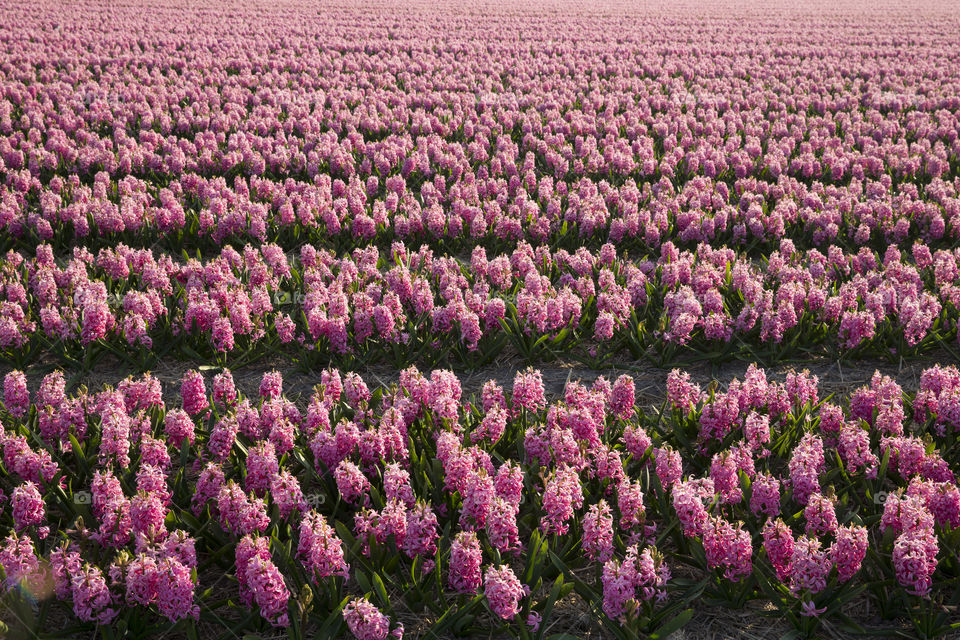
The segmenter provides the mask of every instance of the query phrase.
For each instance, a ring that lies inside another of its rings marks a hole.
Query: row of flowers
[[[247,246],[240,252],[228,246],[207,262],[121,246],[93,252],[78,247],[68,260],[57,260],[50,245],[41,245],[32,257],[10,251],[0,261],[0,345],[7,360],[24,363],[44,348],[73,364],[109,350],[135,363],[148,364],[172,350],[181,357],[216,363],[240,363],[275,352],[311,367],[332,359],[346,366],[385,359],[399,368],[415,363],[476,367],[493,359],[507,345],[532,362],[564,352],[596,365],[625,350],[666,363],[690,356],[718,361],[737,356],[766,361],[826,350],[900,358],[939,345],[955,350],[960,296],[960,250],[932,250],[920,241],[903,250],[892,244],[881,254],[863,248],[849,255],[838,248],[799,250],[787,239],[764,260],[701,243],[695,251],[681,251],[668,241],[658,253],[635,259],[607,244],[596,251],[535,248],[523,242],[512,253],[493,256],[477,247],[467,260],[437,254],[425,245],[416,250],[395,242],[388,253],[369,246],[338,258],[333,252],[304,245],[296,256],[287,256],[277,245]]]
[[[345,181],[325,173],[305,182],[288,178],[204,176],[192,173],[172,180],[130,175],[114,177],[102,170],[87,180],[70,170],[45,182],[0,169],[0,226],[7,235],[6,246],[31,246],[44,241],[66,246],[79,242],[95,248],[123,242],[146,246],[158,241],[176,249],[186,246],[210,249],[232,242],[322,242],[341,250],[398,240],[461,249],[481,244],[492,249],[505,249],[522,240],[573,247],[610,242],[620,246],[654,250],[667,241],[690,247],[700,242],[729,245],[760,253],[789,237],[805,248],[838,244],[848,249],[921,239],[936,247],[951,246],[960,239],[960,200],[956,183],[937,178],[928,184],[894,183],[886,173],[876,180],[851,180],[847,185],[809,185],[786,176],[770,182],[751,176],[728,182],[692,173],[684,180],[661,178],[652,181],[564,180],[527,171],[529,192],[517,181],[491,177],[449,187],[440,179],[395,175]]]
[[[299,237],[366,245],[373,240],[490,241],[630,242],[656,249],[662,241],[774,246],[785,236],[809,246],[842,243],[847,247],[920,239],[943,246],[956,242],[960,231],[958,188],[960,80],[953,66],[957,42],[927,15],[909,25],[889,15],[867,25],[811,20],[800,36],[763,21],[734,22],[717,14],[696,27],[730,56],[706,55],[688,39],[689,19],[647,14],[625,22],[613,16],[571,14],[544,20],[536,10],[509,17],[525,37],[499,29],[499,11],[461,23],[456,9],[440,11],[428,25],[412,16],[360,16],[348,9],[327,11],[319,22],[296,11],[241,26],[217,8],[160,7],[146,15],[123,9],[107,18],[99,7],[77,15],[46,4],[39,10],[9,6],[12,35],[0,44],[0,56],[12,62],[0,70],[0,228],[24,241],[85,238],[87,242],[171,238],[174,242],[277,241]],[[903,35],[895,44],[886,37],[890,30]]]
[[[99,391],[66,391],[63,373],[47,374],[31,398],[25,376],[16,370],[4,378],[0,524],[9,530],[0,547],[4,602],[43,625],[53,606],[70,610],[72,633],[95,629],[105,637],[147,637],[163,627],[195,636],[198,623],[240,619],[236,634],[286,626],[295,637],[336,636],[345,626],[361,640],[403,636],[399,616],[412,612],[435,634],[486,630],[542,639],[557,603],[573,592],[586,603],[587,621],[618,637],[677,629],[703,602],[739,607],[760,598],[807,636],[825,620],[850,634],[864,630],[845,605],[867,596],[880,614],[870,625],[895,625],[907,618],[923,638],[947,633],[960,572],[956,551],[960,527],[960,493],[955,476],[960,425],[960,372],[955,367],[926,369],[913,395],[880,373],[847,398],[821,398],[816,376],[791,372],[781,383],[751,364],[744,378],[705,392],[678,369],[669,374],[660,411],[641,409],[631,377],[568,383],[561,398],[549,402],[540,374],[532,369],[516,374],[510,393],[491,379],[474,398],[465,398],[458,378],[448,371],[403,370],[397,383],[371,390],[358,375],[326,370],[310,399],[299,405],[285,397],[280,373],[265,374],[254,397],[240,394],[228,369],[208,378],[192,370],[183,377],[175,406],[167,406],[160,383],[148,374]]]

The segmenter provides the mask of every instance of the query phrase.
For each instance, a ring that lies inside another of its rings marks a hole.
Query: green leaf
[[[372,587],[370,582],[366,575],[361,570],[357,569],[354,573],[354,576],[357,582],[361,589],[364,593],[368,593],[372,591]]]
[[[472,614],[464,613],[464,615],[458,617],[458,618],[454,624],[454,632],[458,635],[464,635],[467,628],[475,620],[476,616]]]
[[[337,631],[341,628],[344,623],[342,615],[342,611],[351,598],[348,596],[341,601],[339,605],[327,618],[323,625],[313,636],[317,638],[329,638],[338,637]]]
[[[542,617],[541,622],[540,631],[537,635],[538,639],[542,637],[555,604],[562,596],[564,581],[562,573],[555,580],[541,615]]]
[[[591,603],[598,601],[600,597],[598,593],[573,573],[556,553],[550,550],[549,554],[553,563],[560,572],[574,580],[575,589],[578,594],[588,602]]]
[[[523,583],[528,585],[532,583],[534,574],[540,562],[539,558],[543,555],[548,542],[542,536],[539,530],[534,528],[528,548],[529,550],[527,564],[524,571],[523,578]]]
[[[346,546],[352,547],[356,541],[352,534],[345,524],[341,521],[337,520],[334,525],[338,535]]]
[[[383,581],[377,573],[372,573],[373,588],[378,597],[385,608],[390,609],[391,607],[390,601]]]
[[[89,469],[83,449],[81,445],[74,434],[70,433],[69,437],[73,451],[81,467],[81,470],[84,476],[89,475]]]
[[[678,615],[662,625],[653,633],[649,635],[650,640],[657,640],[661,638],[666,638],[687,624],[693,618],[693,609],[687,609]]]

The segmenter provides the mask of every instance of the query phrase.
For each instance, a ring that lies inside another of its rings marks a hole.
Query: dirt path
[[[807,370],[819,377],[820,398],[832,393],[844,393],[868,383],[875,370],[891,376],[908,392],[916,391],[923,370],[936,364],[958,364],[953,356],[946,352],[938,352],[925,357],[907,360],[892,365],[889,361],[863,360],[841,363],[824,359],[798,364],[779,364],[765,367],[769,378],[781,381],[789,372]],[[567,381],[580,380],[589,383],[601,375],[613,380],[621,374],[632,375],[636,384],[638,404],[658,405],[663,401],[669,368],[659,368],[642,361],[623,360],[608,368],[600,370],[588,368],[576,362],[563,360],[533,366],[541,371],[547,393],[555,397],[561,394]],[[306,373],[289,365],[284,359],[261,361],[232,371],[237,387],[248,396],[256,396],[262,374],[273,370],[280,371],[284,378],[284,393],[304,404],[320,379],[320,371]],[[516,373],[530,366],[518,358],[505,357],[496,363],[477,370],[457,372],[465,397],[479,392],[484,382],[493,378],[509,392]],[[705,362],[685,365],[682,370],[689,372],[693,380],[705,388],[714,380],[723,387],[734,378],[742,379],[750,363],[733,361],[717,366]],[[165,399],[169,405],[179,403],[179,384],[185,372],[198,367],[197,363],[163,359],[151,372],[163,385]],[[117,359],[104,358],[88,373],[76,376],[74,383],[94,390],[106,385],[114,385],[130,374]],[[389,385],[398,381],[400,370],[389,366],[373,366],[357,371],[369,386]],[[28,369],[31,392],[37,388],[45,370],[50,370],[53,364]],[[12,367],[0,365],[0,375],[5,375]],[[420,369],[428,376],[429,370]],[[206,377],[212,377],[213,369]]]

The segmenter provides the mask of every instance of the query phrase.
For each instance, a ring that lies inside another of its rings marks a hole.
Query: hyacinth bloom
[[[583,521],[583,535],[582,542],[583,548],[589,558],[594,561],[604,563],[613,555],[613,534],[614,536],[612,510],[605,500],[601,500],[600,502],[590,507]]]
[[[358,408],[371,399],[371,393],[365,382],[355,373],[352,372],[347,374],[344,380],[343,389],[346,400],[351,407]]]
[[[482,528],[485,524],[495,496],[494,480],[482,470],[480,472],[472,474],[463,493],[463,501],[460,519],[460,526],[466,529]]]
[[[4,405],[7,411],[16,418],[22,418],[27,412],[30,406],[30,401],[26,377],[24,373],[20,371],[13,371],[4,376]]]
[[[932,530],[922,527],[904,532],[895,540],[892,559],[898,583],[910,593],[922,597],[928,597],[932,584],[932,576],[937,567],[937,557],[939,550],[939,545],[936,537]]]
[[[269,492],[281,518],[285,519],[295,512],[302,512],[306,511],[308,504],[299,481],[289,470],[283,469],[269,479]]]
[[[29,589],[33,589],[41,585],[44,577],[33,541],[29,536],[12,533],[0,543],[0,566],[3,570],[5,576],[2,589],[5,593],[19,586],[24,586]]]
[[[823,590],[826,586],[826,581],[832,566],[830,555],[822,546],[820,540],[807,536],[800,536],[795,542],[790,561],[790,574],[788,580],[791,593],[796,597],[800,597],[803,593],[816,594]]]
[[[845,423],[840,429],[837,448],[844,463],[853,474],[863,469],[868,475],[875,475],[879,461],[875,453],[871,452],[869,433],[855,424]]]
[[[791,457],[789,464],[790,479],[793,486],[794,498],[798,503],[805,506],[810,495],[820,492],[819,476],[825,465],[823,440],[811,433],[807,433],[795,449]]]
[[[208,463],[200,473],[195,486],[195,491],[192,498],[193,510],[196,516],[206,507],[209,502],[218,498],[225,481],[225,475],[223,469],[218,465],[214,463]]]
[[[460,593],[475,593],[481,585],[481,570],[482,554],[478,538],[474,532],[460,532],[453,539],[450,552],[449,570],[447,581],[449,588]]]
[[[492,442],[498,441],[505,431],[508,419],[508,415],[506,410],[498,406],[494,406],[488,411],[479,427],[470,434],[471,441],[476,442],[484,438]]]
[[[248,606],[255,604],[263,617],[276,627],[285,627],[289,625],[287,606],[290,594],[285,584],[283,576],[272,560],[269,551],[269,544],[266,538],[252,538],[246,535],[236,547],[237,578],[240,585],[242,598]]]
[[[642,524],[645,516],[645,511],[642,486],[639,482],[630,482],[625,479],[617,486],[617,504],[620,514],[620,526],[626,529],[630,529],[634,526]]]
[[[184,441],[192,443],[195,437],[195,426],[193,421],[185,411],[174,409],[166,414],[164,422],[164,429],[171,443],[178,449],[181,447]]]
[[[770,441],[770,434],[769,417],[766,415],[759,415],[755,412],[751,412],[746,418],[744,430],[747,441],[751,448],[755,450],[762,449],[765,444]]]
[[[361,498],[365,497],[370,485],[363,473],[357,465],[347,460],[343,460],[337,467],[334,474],[335,475],[337,487],[343,499],[349,503],[355,503],[359,502]]]
[[[703,544],[708,564],[712,568],[722,568],[726,578],[732,581],[736,581],[750,574],[752,570],[752,547],[749,533],[742,528],[742,523],[734,525],[720,518],[712,518],[704,528],[703,537]]]
[[[386,465],[383,478],[384,491],[385,497],[389,500],[397,499],[405,503],[408,507],[412,507],[416,502],[412,487],[410,483],[411,481],[409,472],[401,467],[396,463],[391,463]]]
[[[228,416],[217,421],[210,434],[207,444],[207,449],[210,456],[217,460],[223,460],[227,458],[236,442],[236,438],[240,430],[239,422],[234,417]]]
[[[166,515],[166,510],[160,497],[154,493],[141,491],[131,499],[129,505],[130,521],[133,534],[149,540],[163,540],[167,533],[164,523]]]
[[[158,597],[159,585],[159,578],[156,559],[144,554],[140,554],[127,564],[122,570],[124,579],[126,583],[126,602],[149,606],[155,603]]]
[[[836,538],[829,550],[832,561],[837,568],[839,582],[845,582],[851,579],[859,570],[868,548],[868,533],[865,527],[853,525],[848,525],[839,529],[836,533]]]
[[[682,472],[682,460],[679,452],[673,450],[668,448],[658,448],[655,454],[656,472],[660,482],[663,487],[667,488],[671,486],[680,479]]]
[[[764,474],[756,478],[751,488],[750,506],[751,512],[757,515],[763,514],[772,517],[777,517],[780,513],[781,503],[780,492],[781,484],[778,479],[768,474]]]
[[[45,517],[45,512],[43,498],[35,482],[28,481],[13,490],[11,498],[12,511],[16,530],[21,531],[29,527],[43,524]]]
[[[270,521],[264,500],[256,497],[246,495],[241,488],[232,481],[221,487],[217,496],[217,508],[220,518],[220,523],[224,530],[229,531],[239,536],[244,536],[263,531],[269,526]]]
[[[728,452],[722,452],[714,455],[710,469],[710,476],[716,490],[724,503],[732,504],[740,502],[742,498],[742,492],[739,488],[739,481],[737,460]]]
[[[767,520],[763,529],[763,545],[767,558],[773,567],[779,580],[786,582],[790,577],[794,551],[796,543],[792,532],[781,519]]]
[[[230,369],[225,369],[221,372],[213,377],[213,400],[215,405],[221,410],[226,408],[233,404],[237,397],[237,392],[234,380]]]
[[[491,545],[502,553],[507,553],[521,549],[517,519],[519,506],[499,497],[495,497],[486,520],[486,534]]]
[[[268,441],[258,443],[248,451],[246,465],[247,469],[246,482],[246,490],[262,495],[270,487],[272,479],[276,477],[279,472],[279,464],[274,444]]]
[[[486,569],[483,580],[485,597],[491,610],[496,615],[505,620],[511,619],[520,612],[519,602],[527,591],[507,564],[497,567],[491,566]]]
[[[603,611],[611,619],[624,621],[629,614],[636,614],[638,607],[638,603],[655,599],[660,600],[666,597],[665,586],[671,575],[668,567],[656,550],[646,547],[641,553],[635,544],[627,549],[625,558],[621,561],[615,558],[607,561],[604,565],[602,575],[603,597]]]
[[[804,513],[804,517],[806,521],[806,534],[814,536],[821,536],[836,533],[838,526],[834,502],[830,497],[815,493],[808,498]]]
[[[610,400],[610,406],[613,413],[616,417],[625,420],[629,418],[633,412],[636,400],[636,390],[634,380],[629,376],[623,375],[618,377],[612,388]]]
[[[699,386],[690,382],[690,374],[676,369],[673,369],[667,377],[667,400],[674,408],[679,410],[686,414],[701,400],[701,392]]]
[[[436,543],[439,536],[437,516],[429,506],[423,503],[417,503],[415,507],[409,510],[406,515],[405,535],[402,542],[403,551],[408,557],[413,558],[420,556],[423,560],[424,571],[428,573],[432,570],[434,563],[432,558],[437,549]],[[491,521],[487,521],[489,526]]]
[[[524,473],[522,468],[512,461],[508,460],[498,468],[494,482],[494,488],[498,497],[502,498],[511,504],[519,506],[523,493],[523,481]]]
[[[623,439],[626,450],[637,459],[645,455],[650,449],[652,445],[652,440],[644,429],[636,425],[630,424],[624,430]]]
[[[113,599],[101,570],[97,567],[85,564],[78,573],[71,575],[71,592],[74,614],[81,620],[107,624],[111,622],[117,614],[117,610],[112,607]]]
[[[62,546],[51,551],[50,556],[51,571],[54,583],[54,591],[57,598],[61,600],[66,600],[71,596],[72,582],[72,576],[80,573],[82,566],[82,561],[79,553],[69,547]]]
[[[195,584],[193,580],[190,567],[184,564],[178,559],[168,557],[161,559],[157,567],[157,576],[158,608],[161,614],[173,623],[188,617],[198,620],[200,611],[199,606],[194,603]]]
[[[354,598],[343,607],[343,617],[350,631],[357,640],[385,640],[390,632],[390,620],[366,599]]]
[[[522,408],[532,412],[536,412],[546,404],[542,377],[539,371],[528,370],[525,372],[517,373],[514,381],[513,388],[512,403],[515,410]]]
[[[565,533],[569,527],[568,520],[574,516],[574,510],[582,506],[583,502],[583,496],[582,489],[578,475],[573,469],[564,464],[556,471],[554,475],[547,483],[543,497],[543,507],[545,514],[540,526],[546,533],[555,532],[561,535]]]
[[[672,492],[672,499],[674,510],[686,536],[690,537],[702,535],[706,530],[710,516],[706,503],[712,501],[715,491],[712,480],[708,478],[701,480],[688,480],[674,485]]]
[[[248,586],[253,595],[253,600],[260,608],[261,615],[275,626],[284,627],[289,626],[289,619],[285,609],[289,595],[283,582],[283,578],[278,569],[271,561],[255,556],[244,569]]]
[[[197,415],[204,411],[209,405],[207,400],[205,384],[203,377],[199,372],[191,370],[185,373],[181,383],[181,397],[183,405],[183,409],[190,415]]]

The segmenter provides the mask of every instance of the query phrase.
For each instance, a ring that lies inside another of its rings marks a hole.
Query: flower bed
[[[210,260],[174,260],[171,256],[122,246],[93,252],[78,248],[70,260],[56,261],[50,245],[40,245],[33,257],[11,252],[0,263],[0,345],[7,360],[17,365],[42,350],[59,355],[68,364],[88,362],[99,353],[112,352],[134,364],[148,365],[167,353],[200,362],[240,364],[268,354],[280,354],[308,368],[333,361],[349,367],[383,360],[401,369],[415,363],[475,368],[493,360],[506,345],[531,362],[572,355],[598,367],[622,351],[652,359],[661,366],[676,359],[704,358],[716,361],[739,357],[763,361],[839,352],[846,357],[869,355],[899,359],[942,346],[956,354],[958,310],[960,306],[960,250],[931,250],[919,241],[906,252],[891,244],[882,255],[863,248],[851,255],[836,249],[799,251],[786,239],[778,251],[758,262],[727,248],[700,244],[695,252],[680,251],[668,241],[657,256],[631,258],[608,244],[596,252],[536,249],[525,243],[509,254],[490,256],[480,247],[464,260],[395,243],[387,254],[371,246],[342,257],[307,244],[291,259],[276,245],[246,246],[242,253],[228,246]]]
[[[22,373],[4,379],[3,490],[10,503],[0,517],[10,531],[0,550],[8,598],[28,609],[30,599],[55,595],[55,606],[71,609],[77,633],[107,623],[139,637],[159,625],[195,634],[198,623],[242,619],[242,630],[292,626],[295,633],[339,633],[345,624],[357,637],[382,637],[413,611],[433,633],[493,630],[539,638],[559,601],[575,591],[597,624],[616,636],[677,628],[701,601],[739,607],[759,599],[805,634],[825,622],[855,633],[860,623],[845,605],[866,597],[891,625],[908,618],[927,637],[949,630],[948,599],[959,574],[954,550],[960,525],[960,493],[954,473],[960,417],[960,374],[955,367],[926,369],[916,394],[906,394],[894,380],[880,375],[845,398],[820,398],[817,378],[804,372],[776,382],[752,365],[744,378],[705,392],[677,369],[668,377],[666,398],[658,411],[638,407],[632,378],[568,384],[561,399],[549,401],[537,370],[518,373],[509,392],[490,380],[477,398],[465,398],[454,373],[405,369],[398,384],[370,389],[358,375],[327,371],[306,405],[286,399],[279,373],[264,375],[257,398],[239,395],[228,370],[208,378],[192,370],[183,377],[177,406],[166,405],[159,382],[148,375],[96,392],[65,393],[63,374],[49,374],[31,396]]]

